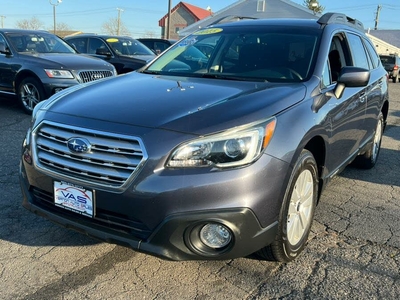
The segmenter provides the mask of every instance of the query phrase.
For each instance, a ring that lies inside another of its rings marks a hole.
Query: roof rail
[[[356,19],[352,18],[349,17],[344,14],[340,13],[326,13],[320,17],[317,22],[322,25],[325,25],[335,23],[345,24],[351,26],[360,30],[364,31],[364,27],[362,22]]]
[[[235,21],[237,21],[245,19],[256,19],[258,18],[244,16],[228,15],[220,18],[208,25],[209,26],[217,24],[230,22]]]

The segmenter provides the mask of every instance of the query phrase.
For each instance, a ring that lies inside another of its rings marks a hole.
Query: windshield
[[[274,26],[231,26],[233,27],[203,29],[191,35],[180,41],[157,59],[142,72],[147,73],[155,73],[181,76],[206,77],[239,80],[253,80],[277,82],[300,82],[308,79],[314,66],[320,31],[308,28],[285,28]]]
[[[33,53],[76,53],[68,44],[58,37],[54,35],[45,32],[41,33],[19,33],[8,33],[7,36],[13,47],[17,52],[22,53],[26,52]]]
[[[144,45],[138,41],[133,39],[127,38],[115,37],[111,37],[113,38],[107,38],[106,41],[110,47],[112,47],[118,54],[123,55],[154,55],[154,53],[148,48]]]

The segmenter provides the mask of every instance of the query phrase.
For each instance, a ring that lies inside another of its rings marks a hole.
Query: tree
[[[122,21],[117,18],[111,18],[110,20],[104,23],[103,22],[102,29],[103,31],[108,34],[113,35],[131,35],[130,31],[129,31],[123,23]]]
[[[58,32],[65,31],[70,31],[72,30],[68,24],[63,22],[61,22],[56,24],[56,33],[58,36]],[[53,26],[46,29],[50,32],[53,33],[54,29]]]
[[[30,29],[37,30],[43,28],[43,24],[39,19],[34,16],[30,19],[25,19],[18,21],[17,20],[16,26],[17,28],[24,29]]]
[[[157,36],[157,34],[152,31],[146,30],[143,37],[153,38]]]
[[[321,6],[317,0],[304,0],[303,5],[314,12],[314,14],[321,13],[324,11],[325,7]]]
[[[72,30],[68,24],[63,22],[61,22],[56,24],[56,30],[59,31],[70,31]],[[50,29],[49,30],[49,31],[53,31],[53,28],[52,28]]]

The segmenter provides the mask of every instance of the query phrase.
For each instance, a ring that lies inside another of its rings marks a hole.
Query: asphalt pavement
[[[317,208],[311,236],[307,248],[294,262],[287,264],[260,261],[252,257],[223,261],[171,262],[135,252],[127,248],[100,242],[78,233],[60,227],[25,210],[21,205],[22,198],[18,178],[20,147],[31,119],[19,109],[14,99],[0,99],[0,299],[52,299],[198,299],[370,299],[400,299],[400,293],[400,136],[400,83],[390,83],[390,113],[378,163],[372,170],[361,170],[349,167],[334,179],[325,191]]]

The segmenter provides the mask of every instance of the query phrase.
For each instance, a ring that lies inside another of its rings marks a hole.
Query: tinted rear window
[[[395,57],[391,56],[380,56],[380,58],[383,64],[384,63],[389,63],[394,64],[395,62]]]

